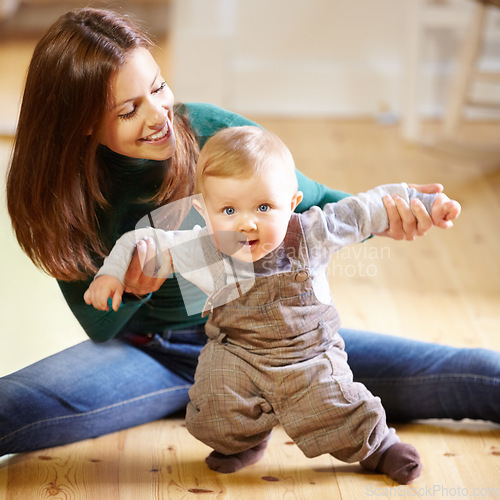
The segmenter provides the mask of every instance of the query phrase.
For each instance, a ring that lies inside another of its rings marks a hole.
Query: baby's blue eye
[[[262,212],[266,212],[270,210],[270,206],[267,204],[261,204],[258,209],[258,211]]]
[[[224,214],[227,215],[234,215],[236,211],[235,210],[234,208],[230,207],[226,207],[223,211]]]

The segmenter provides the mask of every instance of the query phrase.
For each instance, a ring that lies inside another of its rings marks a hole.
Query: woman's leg
[[[55,446],[89,438],[158,419],[184,408],[188,401],[188,390],[192,383],[197,355],[201,346],[186,345],[186,351],[191,352],[187,359],[195,357],[183,365],[175,355],[175,371],[169,368],[168,348],[156,359],[140,349],[120,340],[113,340],[100,344],[86,341],[0,379],[0,455]],[[182,343],[175,343],[176,351],[182,351]]]
[[[461,419],[466,418],[489,420],[500,423],[500,408],[498,401],[500,394],[500,352],[483,349],[463,349],[366,332],[343,329],[340,332],[345,341],[349,364],[356,380],[365,384],[371,392],[381,398],[389,420],[405,421],[414,419],[443,418]]]

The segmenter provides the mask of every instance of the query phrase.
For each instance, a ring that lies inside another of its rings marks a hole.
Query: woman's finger
[[[405,235],[403,229],[402,221],[395,203],[394,199],[389,195],[383,196],[383,202],[387,212],[388,219],[388,223],[389,227],[382,235],[390,237],[396,240],[404,239]]]
[[[433,223],[432,219],[430,215],[421,201],[417,199],[413,199],[411,202],[411,207],[416,220],[416,235],[421,236],[425,235],[432,227]]]
[[[409,241],[414,240],[417,233],[417,222],[415,216],[410,208],[404,199],[397,195],[392,195],[401,220],[402,228],[404,234],[403,238]]]
[[[143,274],[150,278],[154,277],[155,273],[157,254],[156,249],[156,245],[153,238],[149,237],[144,240],[146,248],[144,259],[141,263],[142,263],[142,268]]]
[[[125,277],[125,291],[139,296],[144,295],[158,290],[165,280],[154,277],[156,261],[156,246],[153,238],[147,238],[146,240],[142,240],[137,243],[131,263]]]

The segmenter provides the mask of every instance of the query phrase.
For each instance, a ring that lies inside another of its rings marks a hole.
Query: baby
[[[225,128],[206,142],[197,164],[196,187],[201,196],[194,197],[193,204],[205,220],[206,226],[184,231],[169,231],[147,228],[126,233],[118,241],[84,296],[86,303],[107,311],[109,298],[114,311],[118,309],[124,289],[124,277],[138,240],[153,236],[163,252],[157,275],[162,278],[176,271],[203,290],[208,297],[204,309],[209,316],[206,326],[208,341],[201,353],[187,409],[186,420],[189,432],[215,450],[205,460],[211,469],[225,473],[234,472],[259,460],[264,453],[272,428],[279,423],[307,457],[327,453],[345,462],[359,462],[366,469],[386,474],[399,484],[408,484],[420,475],[421,465],[418,453],[412,445],[401,442],[393,429],[387,426],[385,412],[379,398],[372,395],[364,385],[353,381],[342,339],[338,332],[340,320],[331,296],[326,271],[332,253],[351,243],[359,242],[387,228],[388,222],[382,199],[385,194],[396,194],[408,201],[416,197],[424,203],[435,225],[448,226],[460,214],[460,205],[443,194],[424,195],[403,184],[383,186],[320,208],[314,207],[301,215],[293,212],[304,196],[298,190],[292,154],[275,134],[256,127]]]

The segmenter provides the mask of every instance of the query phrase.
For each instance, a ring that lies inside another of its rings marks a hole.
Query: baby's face
[[[208,176],[204,179],[203,194],[208,218],[207,222],[214,233],[219,251],[247,262],[255,262],[278,247],[284,239],[292,212],[302,199],[302,194],[296,190],[296,180],[288,168],[269,168],[260,176],[255,175],[248,177],[220,177]]]

